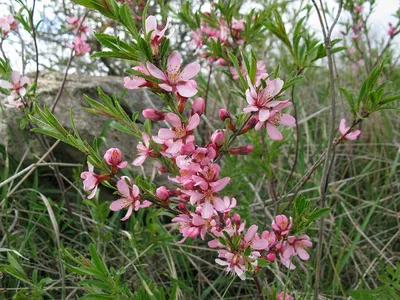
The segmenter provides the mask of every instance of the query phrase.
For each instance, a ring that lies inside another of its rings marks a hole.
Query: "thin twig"
[[[314,6],[316,10],[323,34],[328,62],[330,83],[330,97],[331,105],[330,128],[330,134],[328,146],[326,153],[324,167],[320,187],[320,206],[321,208],[325,206],[326,193],[329,180],[330,158],[334,150],[334,144],[336,113],[335,83],[333,63],[331,48],[331,34],[340,16],[341,10],[342,10],[343,0],[340,1],[337,14],[332,24],[329,28],[328,24],[324,24],[319,8],[315,1],[316,0],[312,0]],[[320,218],[319,238],[318,249],[316,261],[316,265],[314,294],[314,298],[318,300],[321,271],[321,261],[323,245],[322,241],[323,237],[323,232],[324,218]],[[325,25],[328,29],[326,33]]]

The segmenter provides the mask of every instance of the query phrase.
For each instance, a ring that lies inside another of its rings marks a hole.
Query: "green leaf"
[[[312,213],[307,217],[310,221],[314,221],[320,218],[329,214],[331,210],[330,208],[322,208]]]
[[[135,39],[138,36],[138,32],[136,26],[136,25],[132,16],[132,14],[126,2],[119,8],[119,15],[121,23],[125,26]]]

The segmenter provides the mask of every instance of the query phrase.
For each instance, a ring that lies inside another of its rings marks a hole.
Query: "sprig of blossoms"
[[[8,34],[16,29],[17,29],[18,24],[14,17],[11,15],[7,15],[7,16],[0,18],[0,24],[1,34],[2,38],[6,38]]]
[[[165,121],[170,127],[160,127],[157,135],[151,136],[149,131],[141,134],[141,140],[137,146],[137,156],[133,161],[133,166],[141,166],[148,159],[154,159],[159,173],[170,172],[171,188],[161,186],[153,190],[146,190],[127,176],[117,177],[119,169],[126,167],[127,163],[122,160],[122,153],[116,148],[109,149],[103,158],[112,169],[106,174],[96,174],[89,164],[89,170],[81,175],[84,180],[84,189],[92,191],[90,197],[94,195],[99,183],[113,178],[117,180],[117,190],[121,198],[111,203],[110,207],[112,211],[128,210],[126,214],[121,220],[126,221],[137,210],[146,208],[154,204],[165,207],[178,201],[174,212],[179,212],[172,222],[177,223],[182,236],[181,244],[189,238],[209,238],[208,247],[219,249],[216,263],[224,267],[227,272],[233,273],[244,279],[250,274],[258,273],[260,259],[272,263],[279,257],[281,263],[290,269],[296,268],[290,259],[297,256],[302,260],[308,260],[309,256],[306,250],[313,245],[307,235],[291,235],[293,220],[283,215],[277,216],[272,224],[272,230],[258,233],[258,226],[254,224],[247,228],[240,215],[233,212],[238,202],[235,198],[224,194],[224,190],[231,180],[229,176],[221,177],[221,168],[218,162],[223,155],[248,155],[254,150],[252,145],[232,146],[233,142],[237,136],[265,125],[272,139],[280,139],[284,137],[274,128],[279,125],[294,126],[294,117],[279,112],[290,104],[289,100],[280,101],[276,99],[282,91],[283,81],[279,79],[270,80],[263,62],[258,62],[255,84],[248,78],[249,87],[246,96],[248,104],[244,111],[249,114],[248,119],[239,126],[235,123],[231,114],[225,109],[220,110],[220,118],[228,128],[215,130],[202,146],[197,142],[194,132],[199,125],[205,109],[205,100],[199,97],[194,100],[189,110],[186,106],[187,100],[198,93],[195,77],[200,71],[201,65],[195,61],[182,68],[182,58],[179,52],[173,51],[166,60],[166,65],[162,64],[160,59],[142,62],[133,68],[132,75],[124,79],[124,86],[129,89],[147,88],[156,93],[164,95],[169,108],[164,111],[151,108],[143,110],[142,115],[153,122]],[[233,33],[229,37],[227,24],[221,21],[219,29],[210,28],[203,24],[202,33],[223,43],[232,43],[234,37],[237,42],[244,27],[244,20],[233,20]],[[149,16],[146,21],[145,35],[149,35],[153,55],[158,55],[161,40],[166,38],[164,34],[167,26],[160,31],[157,27],[155,16]]]

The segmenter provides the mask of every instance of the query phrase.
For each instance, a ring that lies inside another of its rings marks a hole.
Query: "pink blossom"
[[[203,33],[201,29],[197,29],[194,31],[192,31],[191,36],[192,36],[192,40],[188,43],[190,46],[194,46],[196,48],[200,48],[203,44],[202,39]]]
[[[224,213],[226,213],[230,212],[233,208],[235,208],[237,204],[237,200],[234,198],[230,198],[226,196],[223,198],[224,209],[223,209],[219,212]]]
[[[360,13],[364,10],[364,6],[362,5],[357,5],[354,10],[355,10],[355,13],[359,14]]]
[[[138,154],[139,156],[134,160],[132,164],[135,166],[139,166],[143,164],[147,157],[151,157],[154,156],[153,153],[153,149],[151,149],[150,144],[150,138],[147,133],[142,133],[142,136],[143,142],[140,141],[137,146]]]
[[[10,96],[8,97],[8,101],[12,104],[13,101],[26,95],[26,88],[30,83],[30,81],[28,77],[24,76],[21,77],[20,73],[17,71],[13,71],[12,74],[12,78],[11,82],[8,82],[4,80],[0,80],[0,87],[5,89],[9,89],[11,92]],[[18,105],[16,106],[20,106],[22,105]]]
[[[240,30],[244,31],[245,29],[244,22],[245,24],[246,20],[242,18],[243,19],[238,20],[234,18],[232,18],[232,29],[236,30]]]
[[[277,295],[276,300],[294,300],[294,297],[291,297],[287,292],[283,291],[281,293]]]
[[[165,26],[162,30],[158,30],[157,25],[157,21],[155,16],[149,15],[151,16],[148,16],[145,22],[145,35],[148,36],[151,31],[150,40],[150,44],[152,51],[153,55],[158,55],[159,51],[159,46],[161,43],[162,38],[163,38],[168,27],[168,19]]]
[[[83,17],[79,18],[75,16],[70,17],[69,15],[68,17],[67,15],[66,20],[69,26],[72,30],[72,31],[76,36],[79,32],[81,35],[81,39],[86,40],[86,34],[92,32],[92,30],[88,25],[88,21],[85,17],[85,21],[84,19],[82,23],[82,18]],[[80,24],[80,28],[79,26]]]
[[[17,28],[18,24],[12,15],[7,15],[6,17],[2,18],[0,18],[0,27],[3,39],[4,38],[9,34],[7,33],[9,33]]]
[[[272,224],[272,228],[279,234],[282,235],[287,235],[289,232],[292,226],[292,223],[293,221],[291,216],[289,219],[284,215],[279,215],[277,216],[276,216]]]
[[[107,150],[104,156],[104,159],[107,164],[111,166],[113,174],[114,173],[116,173],[118,168],[120,168],[121,169],[126,167],[128,163],[127,161],[123,161],[122,163],[122,154],[119,148],[111,148]]]
[[[348,49],[348,54],[351,56],[355,54],[356,53],[356,49],[353,47]]]
[[[360,135],[361,131],[359,130],[357,130],[350,132],[349,133],[350,127],[346,127],[346,120],[343,118],[340,123],[339,129],[340,135],[341,137],[350,140],[355,140]]]
[[[194,114],[194,115],[190,117],[187,125],[180,120],[179,116],[173,113],[168,113],[166,116],[166,121],[168,121],[173,127],[169,129],[165,128],[161,128],[159,131],[158,136],[161,140],[173,140],[173,141],[166,151],[167,153],[174,154],[179,152],[181,148],[185,143],[186,139],[199,124],[200,118],[198,114]]]
[[[219,147],[223,145],[225,141],[224,131],[220,130],[217,130],[212,134],[210,139],[212,143]]]
[[[91,47],[90,46],[84,39],[77,37],[75,37],[72,44],[68,43],[67,46],[74,49],[77,56],[81,56],[91,51]]]
[[[391,38],[397,34],[398,33],[398,29],[397,31],[393,26],[392,23],[389,22],[388,25],[389,25],[388,34]]]
[[[359,35],[355,34],[352,39],[355,41],[357,41],[359,39]]]
[[[312,243],[308,235],[301,235],[297,237],[293,236],[289,236],[288,238],[288,242],[291,247],[292,247],[293,251],[293,255],[297,255],[301,260],[308,260],[310,257],[309,253],[306,250],[306,248],[310,248],[312,247]]]
[[[241,280],[245,280],[246,279],[245,274],[246,270],[245,261],[242,255],[238,254],[230,253],[232,252],[225,251],[221,256],[221,252],[219,256],[227,260],[218,259],[220,258],[215,259],[215,262],[220,265],[225,267],[225,271],[228,272],[236,273],[236,274]]]
[[[85,191],[91,191],[90,195],[86,198],[91,199],[95,196],[98,186],[99,183],[104,180],[108,180],[110,176],[108,175],[102,175],[94,173],[94,166],[89,163],[88,164],[88,171],[85,171],[81,173],[80,177],[84,180],[83,182],[83,186]]]
[[[172,219],[172,222],[176,222],[179,223],[179,230],[182,234],[184,238],[180,241],[178,243],[182,243],[189,237],[194,239],[195,238],[199,235],[201,235],[201,238],[204,240],[206,232],[207,232],[206,220],[205,220],[201,217],[193,213],[189,215],[185,214],[178,215],[178,216]]]
[[[147,200],[142,201],[139,189],[136,185],[133,184],[133,180],[129,179],[124,175],[117,183],[118,191],[122,198],[112,202],[110,206],[110,210],[114,211],[119,211],[127,208],[128,210],[125,216],[120,220],[125,221],[132,215],[133,210],[137,211],[141,208],[145,208],[150,206],[153,204]],[[130,188],[127,182],[126,183],[127,179],[132,187]]]
[[[279,125],[288,126],[295,126],[296,121],[292,115],[286,114],[281,113],[280,110],[292,104],[287,100],[278,102],[276,106],[272,110],[266,109],[262,109],[259,114],[259,120],[255,127],[256,130],[258,130],[264,125],[266,126],[267,132],[270,138],[274,140],[281,140],[284,138],[277,128]]]
[[[178,93],[181,97],[189,98],[193,96],[197,93],[197,89],[194,86],[194,84],[191,79],[196,76],[200,69],[200,64],[195,62],[188,65],[181,71],[181,64],[182,62],[180,53],[174,50],[168,58],[167,69],[168,70],[162,71],[150,62],[147,62],[147,68],[150,74],[163,82],[159,84],[159,87],[168,92],[174,92]]]
[[[273,108],[279,104],[279,101],[276,101],[275,98],[280,92],[282,90],[284,83],[281,79],[278,78],[273,80],[268,79],[265,81],[266,87],[264,88],[261,84],[257,84],[254,86],[251,82],[249,77],[247,77],[249,88],[246,92],[246,99],[248,103],[247,107],[242,110],[246,113],[255,112],[259,112],[258,116],[261,119],[268,119],[264,117],[269,113],[269,109]]]
[[[135,75],[130,75],[129,77],[125,77],[124,80],[124,87],[130,90],[134,90],[147,85],[149,84],[149,82],[143,78]],[[145,75],[150,75],[145,66],[141,63],[140,62],[139,66],[133,67],[132,69]]]

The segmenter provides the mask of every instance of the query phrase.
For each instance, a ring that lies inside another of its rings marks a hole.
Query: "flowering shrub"
[[[87,169],[79,174],[88,199],[95,201],[101,186],[113,190],[115,199],[107,204],[108,209],[125,222],[144,211],[159,209],[167,211],[174,227],[181,234],[178,244],[188,243],[197,238],[215,253],[214,261],[227,272],[243,280],[251,278],[258,283],[258,273],[271,270],[272,263],[291,271],[315,255],[313,245],[318,242],[317,263],[321,257],[322,232],[318,238],[310,228],[331,211],[324,202],[335,147],[345,141],[349,142],[358,139],[362,131],[355,128],[372,113],[385,109],[391,109],[390,103],[399,99],[399,95],[384,93],[385,84],[377,86],[377,81],[385,66],[385,61],[378,60],[371,67],[358,96],[343,87],[341,91],[349,106],[353,117],[351,125],[347,127],[345,117],[337,125],[335,118],[335,94],[332,54],[344,51],[350,60],[359,56],[359,43],[366,26],[363,16],[364,10],[362,3],[343,7],[351,14],[353,24],[343,32],[351,41],[352,48],[334,47],[338,41],[330,40],[331,29],[326,36],[324,24],[325,43],[321,43],[304,32],[301,20],[290,38],[278,10],[239,14],[239,5],[234,1],[219,1],[212,4],[211,12],[193,11],[187,1],[176,16],[191,29],[190,54],[198,55],[199,60],[185,51],[179,51],[172,42],[172,27],[167,20],[159,21],[155,15],[148,14],[148,6],[133,1],[97,0],[77,0],[76,3],[105,16],[112,22],[119,23],[132,39],[123,42],[119,37],[102,32],[94,32],[95,39],[108,50],[94,53],[91,58],[123,59],[132,62],[122,83],[125,89],[121,96],[108,96],[99,88],[99,101],[84,95],[89,105],[85,110],[112,119],[118,130],[138,140],[136,156],[113,147],[103,152],[97,140],[91,145],[78,134],[71,114],[72,132],[68,132],[57,120],[53,113],[62,92],[72,60],[91,52],[90,40],[92,31],[87,18],[88,10],[83,16],[66,16],[67,30],[71,39],[66,45],[72,49],[62,86],[50,110],[37,101],[37,75],[34,82],[16,71],[9,72],[7,59],[1,61],[4,80],[0,80],[0,86],[8,95],[8,106],[22,109],[33,132],[53,137],[76,148],[87,156]],[[262,152],[259,158],[271,164],[277,156],[267,153],[266,142],[283,142],[296,132],[296,158],[286,183],[291,180],[297,159],[299,143],[298,127],[299,123],[294,96],[294,86],[302,77],[303,72],[326,57],[329,66],[332,94],[331,134],[327,149],[311,170],[287,195],[277,196],[274,187],[274,175],[269,166],[260,165],[268,179],[271,197],[277,205],[270,228],[252,223],[238,212],[244,200],[229,192],[229,185],[237,184],[225,169],[224,159],[230,156],[240,156],[244,160],[255,152],[257,145],[251,144],[246,137],[260,133]],[[207,111],[211,71],[218,68],[225,75],[227,85],[242,103],[218,107],[219,123],[210,133],[205,129],[204,122],[208,121]],[[258,58],[251,44],[263,39],[265,31],[278,38],[290,53],[294,70],[291,74],[280,73],[280,67]],[[120,102],[125,94],[134,90],[143,90],[153,93],[163,101],[163,107],[149,107],[130,116],[123,108]],[[296,195],[314,171],[325,161],[320,190],[321,196],[319,207],[315,207],[304,197]],[[154,183],[146,174],[133,177],[129,170],[153,164],[159,175],[167,174],[168,183]],[[3,40],[17,27],[17,21],[11,15],[0,19]],[[399,32],[398,26],[389,25],[388,33],[390,41]],[[285,291],[273,296],[277,299],[295,299]],[[144,11],[142,16],[132,15],[131,6],[139,7]],[[289,194],[293,197],[282,211],[278,203],[288,199]],[[95,262],[93,267],[104,268],[98,262],[91,245],[91,254]],[[209,70],[206,89],[201,79]],[[265,294],[257,285],[260,298]],[[18,20],[23,23],[25,19],[18,15]]]

